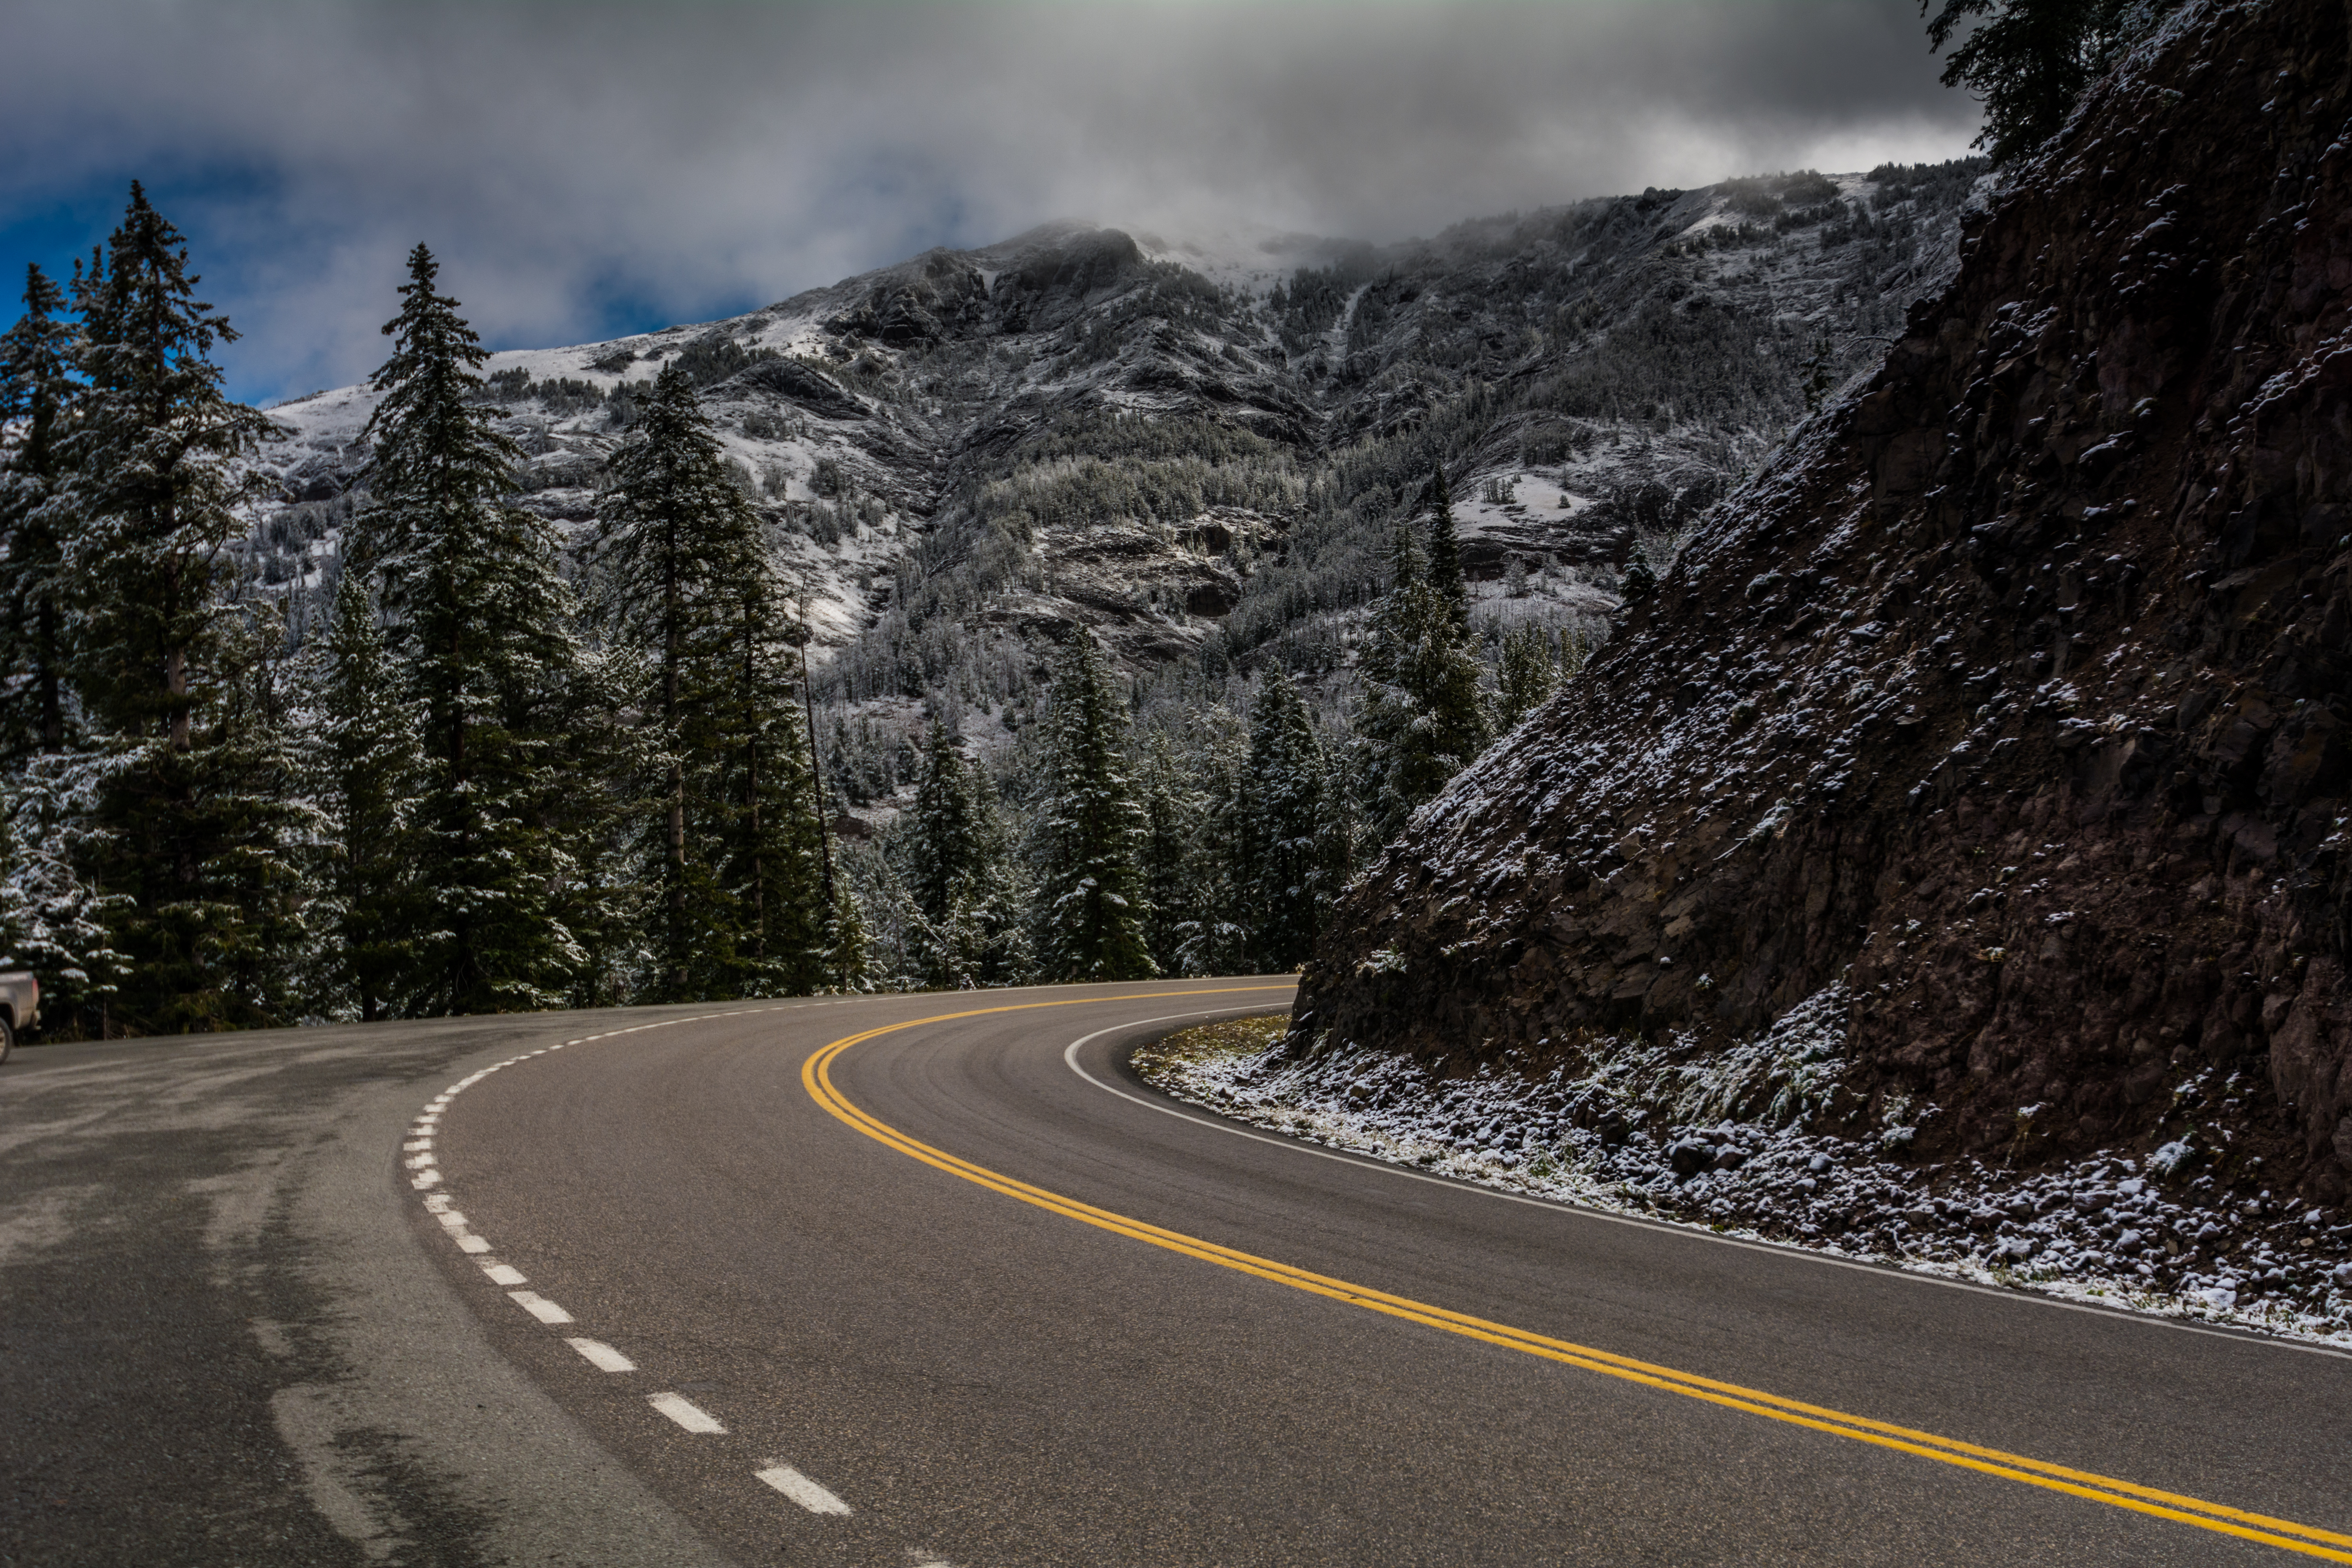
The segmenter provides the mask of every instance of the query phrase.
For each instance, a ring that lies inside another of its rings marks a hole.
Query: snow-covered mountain
[[[1378,589],[1377,553],[1439,452],[1447,453],[1466,562],[1488,619],[1598,620],[1633,550],[1664,548],[1834,380],[1872,362],[1908,304],[1952,267],[1958,211],[1981,169],[1958,163],[1838,176],[1770,176],[1479,220],[1402,246],[1237,233],[1177,237],[1061,222],[975,251],[938,250],[731,319],[602,342],[494,355],[490,390],[528,456],[526,504],[569,526],[590,520],[607,456],[627,430],[639,389],[671,363],[694,374],[788,572],[803,584],[837,709],[885,714],[902,731],[922,703],[950,703],[984,736],[1023,692],[1045,646],[1070,623],[1089,625],[1132,670],[1196,667],[1215,677],[1268,657],[1344,683],[1353,613]],[[263,457],[283,490],[247,547],[252,577],[289,593],[298,631],[331,586],[340,524],[355,503],[372,394],[354,386],[289,401],[270,411],[288,431]]]

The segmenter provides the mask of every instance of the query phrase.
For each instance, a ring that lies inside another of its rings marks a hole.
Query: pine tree
[[[917,983],[930,988],[955,989],[1025,980],[1031,967],[1031,951],[1021,924],[1026,900],[1014,875],[994,792],[985,770],[965,761],[950,731],[935,720],[924,749],[914,810],[902,840],[903,883],[914,913],[910,957]]]
[[[632,832],[641,879],[655,889],[654,972],[646,994],[659,1000],[724,998],[772,988],[811,989],[820,977],[827,906],[803,882],[804,843],[815,837],[805,738],[788,697],[781,613],[756,516],[734,481],[689,374],[674,364],[661,373],[632,433],[613,458],[591,555],[600,574],[605,622],[651,677],[633,705],[644,715],[656,774],[635,793],[649,801]]]
[[[1138,858],[1145,826],[1123,765],[1128,722],[1108,669],[1088,632],[1079,631],[1055,683],[1048,794],[1040,827],[1039,960],[1047,979],[1107,981],[1148,978],[1157,972],[1143,938],[1142,880]]]
[[[42,989],[44,1034],[68,1039],[101,1028],[129,966],[129,956],[113,946],[110,926],[128,907],[129,900],[103,895],[86,868],[94,864],[106,836],[98,816],[97,789],[106,774],[103,757],[69,752],[32,757],[14,775],[0,779],[0,960],[35,972]]]
[[[318,926],[332,937],[325,951],[318,987],[320,1012],[353,1010],[363,1022],[382,1017],[415,954],[408,905],[416,894],[408,879],[402,851],[411,843],[417,768],[415,712],[396,689],[373,604],[359,574],[347,572],[341,578],[329,627],[311,658],[312,745],[310,771],[325,825]]]
[[[1497,728],[1505,731],[1516,726],[1526,714],[1547,700],[1559,685],[1562,675],[1555,655],[1551,635],[1544,626],[1532,623],[1510,629],[1503,637],[1497,669]]]
[[[1196,891],[1198,862],[1203,843],[1202,815],[1204,800],[1193,759],[1181,752],[1164,729],[1152,731],[1139,764],[1139,799],[1147,823],[1140,859],[1146,903],[1145,943],[1161,973],[1181,973],[1183,944],[1200,919]]]
[[[58,444],[72,416],[78,390],[72,379],[73,336],[63,291],[35,264],[27,267],[24,315],[0,340],[0,758],[19,759],[34,752],[56,754],[68,744],[68,613],[61,526],[72,521],[71,508],[56,506],[63,476]]]
[[[1225,709],[1213,709],[1206,741],[1189,761],[1199,784],[1197,826],[1178,959],[1183,973],[1204,975],[1254,973],[1252,936],[1258,922],[1254,904],[1264,847],[1258,837],[1259,822],[1246,738]]]
[[[1255,786],[1251,904],[1255,924],[1253,946],[1258,968],[1275,973],[1297,969],[1309,955],[1321,931],[1323,912],[1339,886],[1332,854],[1324,751],[1304,698],[1279,667],[1265,677],[1253,708],[1247,775]]]
[[[1659,586],[1657,575],[1643,551],[1638,547],[1630,557],[1622,577],[1621,604],[1623,611],[1629,612],[1645,605],[1656,597]]]
[[[1444,603],[1457,636],[1467,634],[1467,594],[1451,504],[1450,491],[1442,463],[1433,468],[1432,492],[1433,515],[1428,529],[1427,581],[1431,588]]]
[[[403,691],[420,712],[422,763],[411,858],[418,894],[412,914],[416,959],[404,987],[404,1010],[424,1013],[494,1012],[553,1005],[590,957],[564,914],[573,900],[596,907],[582,811],[594,797],[568,769],[566,722],[582,671],[550,528],[513,501],[518,448],[495,428],[496,412],[480,398],[485,352],[450,299],[433,292],[438,266],[423,245],[413,250],[401,313],[383,329],[394,350],[372,383],[382,398],[370,422],[372,503],[354,520],[353,566],[373,576]]]
[[[827,928],[827,943],[824,965],[824,988],[842,994],[865,994],[876,989],[872,938],[858,898],[845,881],[837,885],[832,916]]]
[[[927,921],[944,922],[960,886],[975,879],[982,871],[985,851],[970,772],[957,742],[941,721],[935,717],[929,731],[922,755],[907,842],[907,869],[904,879],[908,893]]]
[[[1456,620],[1454,604],[1430,581],[1426,564],[1409,530],[1400,529],[1389,558],[1391,586],[1376,607],[1361,668],[1368,686],[1356,713],[1357,780],[1369,826],[1385,841],[1395,834],[1413,809],[1433,796],[1484,747],[1489,732],[1480,690],[1481,668]]]
[[[71,679],[106,759],[98,787],[90,871],[111,896],[111,938],[128,967],[120,1009],[130,1027],[172,1032],[284,1021],[290,1006],[290,963],[302,946],[299,876],[286,849],[304,826],[290,789],[290,754],[259,681],[283,635],[224,599],[216,568],[241,525],[236,508],[254,492],[240,466],[272,426],[260,413],[226,398],[211,350],[236,338],[226,319],[195,299],[183,239],[133,184],[130,205],[101,257],[74,279],[79,394],[73,420],[56,444],[60,483],[43,510],[62,543],[60,571],[76,615]]]
[[[2085,87],[2178,4],[2178,0],[1921,0],[1922,15],[1937,8],[1927,28],[1932,49],[1942,50],[1958,36],[1964,39],[1949,55],[1941,79],[1946,86],[1965,87],[1985,105],[1984,125],[1973,144],[1987,150],[1995,164],[2004,164],[2031,153],[2061,127]]]
[[[723,677],[715,683],[709,738],[719,747],[713,827],[719,847],[719,884],[731,912],[730,940],[739,960],[732,984],[741,994],[802,994],[822,988],[862,989],[866,939],[852,900],[843,914],[847,888],[828,874],[820,825],[823,804],[803,702],[793,700],[796,678],[806,697],[800,644],[789,640],[782,597],[762,553],[734,585]]]

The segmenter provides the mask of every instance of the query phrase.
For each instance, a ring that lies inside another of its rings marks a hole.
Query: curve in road
[[[1161,1108],[1131,1079],[1116,1101],[1064,1069],[1089,1040],[1107,1076],[1122,1047],[1165,1026],[1170,995],[1234,1012],[1230,987],[1118,988],[936,1014],[917,998],[846,1004],[883,1020],[827,1040],[823,1014],[751,1019],[756,1008],[677,1020],[715,1026],[570,1058],[555,1093],[509,1090],[486,1069],[437,1098],[412,1130],[409,1177],[469,1262],[593,1374],[630,1385],[593,1394],[515,1336],[511,1354],[708,1534],[748,1560],[1097,1563],[1723,1561],[2211,1562],[2271,1549],[2352,1563],[2352,1537],[2293,1518],[2341,1511],[2336,1458],[2350,1439],[2338,1370],[2241,1336],[2156,1335],[2139,1320],[2050,1312],[2032,1299],[1918,1290],[1907,1279],[1519,1203],[1250,1135]],[[511,1235],[565,1275],[564,1299],[614,1326],[593,1340],[483,1236]],[[779,1531],[728,1476],[756,1479],[835,1535]],[[454,1223],[443,1173],[453,1163],[495,1217]],[[1080,1009],[1087,1034],[1037,1033],[1045,1010]],[[465,1090],[491,1095],[446,1135],[442,1117]],[[678,1438],[740,1440],[741,1454],[681,1453]],[[1371,1333],[1328,1316],[1370,1309],[1396,1327]],[[1165,1264],[1083,1237],[1142,1240]],[[1790,1439],[1721,1424],[1761,1415]]]

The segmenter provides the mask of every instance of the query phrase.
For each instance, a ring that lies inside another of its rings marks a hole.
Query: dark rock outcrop
[[[2025,1160],[2189,1138],[2223,1177],[2342,1203],[2352,1162],[2352,995],[2347,995],[2352,615],[2352,70],[2344,0],[2193,6],[2098,88],[2062,136],[1970,226],[1957,279],[1916,306],[1877,374],[1818,417],[1707,526],[1648,606],[1573,685],[1442,795],[1355,887],[1303,984],[1290,1048],[1343,1040],[1457,1063],[1574,1057],[1581,1040],[1637,1032],[1691,1055],[1728,1047],[1833,984],[1848,987],[1848,1115],[1859,1121],[1896,1096],[1933,1104],[1913,1150],[1923,1160],[1997,1148]],[[2176,1090],[2202,1073],[2211,1092],[2192,1122]]]
[[[714,401],[740,399],[754,389],[791,401],[823,417],[834,419],[866,419],[869,414],[865,405],[825,374],[793,359],[773,358],[759,361],[719,386],[711,395]]]
[[[1144,259],[1131,237],[1116,229],[1077,229],[1066,233],[1055,232],[1024,249],[1017,261],[996,278],[990,296],[999,314],[999,330],[1013,332],[1049,330],[1076,318],[1088,303],[1131,283],[1147,269]]]

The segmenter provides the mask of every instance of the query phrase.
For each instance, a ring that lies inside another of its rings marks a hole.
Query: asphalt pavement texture
[[[1125,1070],[1125,1052],[1191,1018],[1286,1006],[1287,978],[554,1015],[26,1048],[0,1068],[0,1561],[30,1563],[1000,1564],[2257,1563],[2295,1554],[2193,1522],[1955,1463],[1704,1396],[1703,1379],[2352,1536],[2352,1358],[1864,1268],[1498,1195],[1268,1139],[1172,1105]],[[1529,1351],[1513,1333],[1654,1363],[1672,1376],[1607,1371]]]

